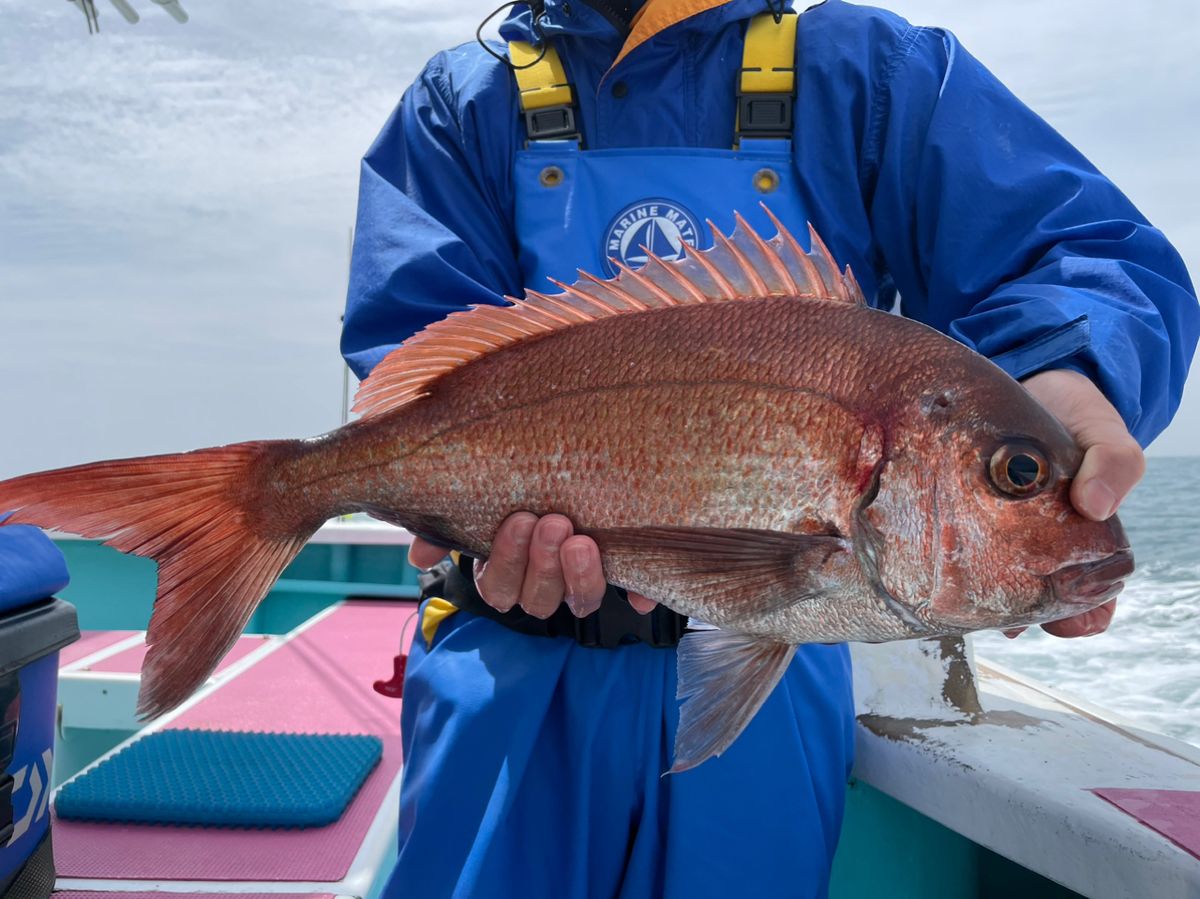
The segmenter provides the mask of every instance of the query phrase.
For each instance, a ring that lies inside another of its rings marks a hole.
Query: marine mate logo
[[[612,220],[605,232],[601,256],[608,274],[615,277],[617,270],[610,260],[615,258],[628,267],[636,269],[644,265],[648,260],[644,247],[666,261],[678,259],[684,254],[684,245],[696,248],[699,235],[699,224],[694,215],[680,204],[664,199],[644,199],[626,207]]]

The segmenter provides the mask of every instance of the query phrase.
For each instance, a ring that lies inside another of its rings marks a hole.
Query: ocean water
[[[993,660],[1047,684],[1114,711],[1141,726],[1200,746],[1200,457],[1186,458],[1150,458],[1146,477],[1122,507],[1121,516],[1137,558],[1137,567],[1118,603],[1117,615],[1105,635],[1063,641],[1034,628],[1013,641],[992,632],[974,638],[979,657]]]

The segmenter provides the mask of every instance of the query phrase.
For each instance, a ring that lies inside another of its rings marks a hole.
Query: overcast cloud
[[[143,22],[130,27],[102,0],[100,36],[89,37],[81,13],[66,1],[0,0],[0,476],[112,456],[170,451],[254,438],[310,435],[339,424],[343,369],[336,348],[359,159],[421,63],[436,49],[466,40],[497,1],[430,4],[402,0],[184,1],[193,18],[181,27],[146,0],[134,0]],[[1200,179],[1194,171],[1200,147],[1200,8],[1191,0],[1169,0],[1133,6],[1108,0],[975,0],[897,0],[891,7],[920,23],[951,26],[974,52],[1117,181],[1182,250],[1194,275],[1200,271]],[[1200,453],[1200,390],[1193,385],[1178,421],[1154,448],[1164,454]]]

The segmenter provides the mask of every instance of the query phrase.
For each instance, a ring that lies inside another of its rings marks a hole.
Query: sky
[[[132,0],[143,21],[129,27],[104,0],[97,0],[102,31],[89,37],[82,13],[66,1],[0,0],[0,477],[108,457],[151,454],[264,437],[309,436],[339,425],[344,371],[336,348],[360,158],[425,59],[436,49],[467,41],[499,0],[434,5],[406,0],[184,0],[192,19],[181,27],[147,0]],[[953,28],[969,49],[1106,171],[1179,246],[1194,276],[1200,274],[1200,177],[1193,170],[1200,148],[1200,7],[1192,0],[1165,0],[1134,6],[1109,0],[896,0],[890,7],[916,22]],[[1200,378],[1195,377],[1178,419],[1151,452],[1200,454]]]

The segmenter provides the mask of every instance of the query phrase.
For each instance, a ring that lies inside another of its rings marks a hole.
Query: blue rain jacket
[[[947,31],[913,26],[891,13],[832,0],[803,14],[798,34],[794,162],[814,224],[841,262],[850,264],[874,305],[890,309],[898,291],[903,313],[958,338],[1020,377],[1048,368],[1072,368],[1098,382],[1143,446],[1166,427],[1177,407],[1200,328],[1200,309],[1182,260],[1166,239],[1081,154],[1016,98]],[[515,254],[513,156],[526,137],[510,72],[476,45],[466,44],[435,56],[402,101],[363,161],[358,219],[342,351],[360,377],[407,336],[451,312],[524,290]],[[576,90],[586,147],[671,146],[729,148],[735,112],[734,90],[746,19],[766,9],[763,0],[734,0],[660,32],[610,69],[624,38],[609,20],[584,3],[547,0],[539,28],[558,45]],[[504,23],[505,39],[536,39],[527,10]]]
[[[0,526],[0,612],[10,610],[51,596],[66,586],[69,580],[65,561],[60,551],[40,529],[24,525]],[[0,512],[0,525],[7,516]]]

